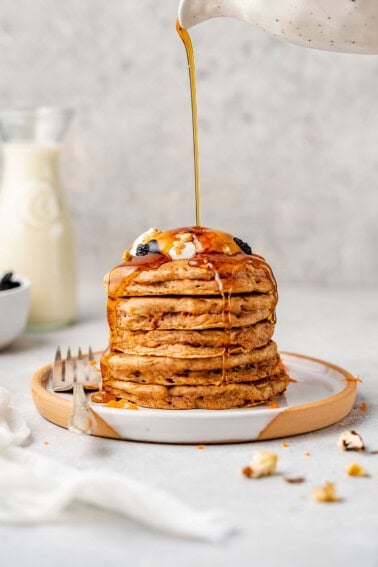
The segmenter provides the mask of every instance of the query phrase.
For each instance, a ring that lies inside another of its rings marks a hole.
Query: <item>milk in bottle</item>
[[[76,315],[75,267],[73,234],[68,210],[59,180],[59,164],[60,144],[72,112],[63,108],[41,108],[34,110],[12,110],[0,112],[0,128],[3,141],[3,155],[2,182],[0,186],[0,271],[14,271],[31,279],[31,305],[29,326],[39,329],[55,328],[73,321]]]

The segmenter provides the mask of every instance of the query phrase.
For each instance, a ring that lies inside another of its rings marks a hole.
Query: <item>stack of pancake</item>
[[[137,240],[131,251],[135,256],[126,253],[125,262],[112,270],[105,278],[108,295],[108,319],[110,330],[110,344],[102,359],[103,389],[107,392],[145,407],[176,409],[202,408],[221,409],[247,407],[266,402],[285,391],[289,379],[278,354],[276,344],[271,340],[274,329],[277,297],[275,281],[270,268],[261,257],[251,253],[249,246],[230,235],[209,229],[195,227],[174,230],[166,232],[150,231]]]

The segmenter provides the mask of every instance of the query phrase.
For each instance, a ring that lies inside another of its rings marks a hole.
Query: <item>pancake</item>
[[[103,364],[107,365],[114,371],[122,373],[140,372],[152,382],[159,376],[169,377],[173,374],[179,374],[185,372],[204,371],[225,370],[246,365],[256,364],[274,359],[277,355],[277,348],[275,342],[271,340],[268,344],[258,349],[254,349],[249,352],[235,354],[229,353],[226,357],[222,356],[207,358],[192,358],[188,359],[156,356],[141,356],[119,353],[112,351],[102,357]]]
[[[278,355],[268,361],[260,363],[238,366],[224,370],[223,369],[183,371],[178,370],[170,375],[166,374],[155,374],[152,379],[150,374],[139,370],[130,370],[126,372],[121,365],[114,365],[112,362],[108,365],[104,363],[102,368],[103,378],[103,385],[107,387],[119,381],[128,381],[143,384],[178,385],[220,385],[224,383],[253,382],[268,377],[272,378],[279,373],[285,371]]]
[[[263,403],[284,392],[290,379],[280,359],[273,336],[277,298],[276,284],[271,268],[262,257],[252,253],[249,245],[225,233],[200,227],[193,227],[163,232],[153,229],[139,237],[124,257],[124,262],[109,272],[105,278],[105,285],[108,296],[107,313],[110,332],[110,345],[100,360],[104,391],[146,407],[169,409],[223,409],[247,407]]]
[[[151,254],[145,262],[132,260],[116,267],[105,277],[105,287],[110,298],[134,296],[179,295],[219,295],[221,291],[232,290],[233,293],[266,293],[275,291],[275,283],[269,267],[262,258],[256,255],[251,257],[241,254],[231,257],[224,254],[210,254],[197,258],[199,265],[193,265],[190,260],[167,261],[161,254]]]
[[[225,342],[225,333],[223,329],[199,330],[167,330],[133,331],[121,329],[117,329],[112,334],[111,339],[113,351],[134,355],[168,356],[174,358],[201,358],[218,357],[223,355]],[[265,321],[249,327],[235,327],[227,331],[227,347],[232,354],[244,352],[259,348],[267,344],[273,335],[274,327],[272,323]]]
[[[229,298],[213,297],[136,297],[108,301],[108,320],[111,329],[151,330],[156,329],[188,329],[195,330],[249,326],[269,318],[274,318],[274,311],[276,303],[276,297],[272,294],[259,294],[257,295],[233,295]]]
[[[125,381],[115,381],[106,387],[106,391],[141,406],[152,408],[169,409],[226,409],[251,407],[268,401],[273,397],[282,394],[287,387],[288,379],[286,372],[282,372],[270,379],[263,379],[255,382],[231,383],[214,386],[179,386],[143,385]]]

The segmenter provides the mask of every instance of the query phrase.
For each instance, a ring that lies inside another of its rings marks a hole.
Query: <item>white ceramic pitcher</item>
[[[373,54],[378,52],[378,0],[181,0],[179,8],[178,18],[182,27],[189,28],[205,20],[216,17],[230,17],[242,20],[270,33],[274,36],[297,45],[332,51]]]

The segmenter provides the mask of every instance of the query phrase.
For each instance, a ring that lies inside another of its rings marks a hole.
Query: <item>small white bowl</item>
[[[8,290],[4,290],[0,291],[0,349],[3,349],[16,339],[23,331],[26,325],[29,312],[30,298],[30,281],[26,278],[14,274],[12,280],[20,282],[21,286]],[[0,272],[0,279],[2,275]]]

